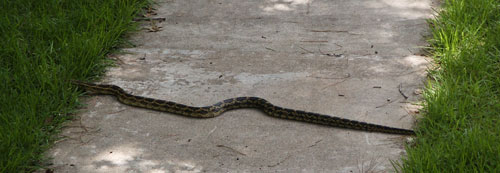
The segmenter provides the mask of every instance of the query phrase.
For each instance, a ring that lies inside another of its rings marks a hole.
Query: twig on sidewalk
[[[404,94],[402,90],[402,83],[400,83],[399,88],[398,87],[399,92],[404,98],[405,100],[409,98],[409,97]]]
[[[329,41],[323,40],[302,40],[304,41],[299,41],[301,42],[316,43],[326,43]]]
[[[233,152],[238,153],[238,154],[246,156],[246,154],[239,151],[230,147],[223,145],[219,145],[221,144],[215,146],[220,147],[228,149]]]
[[[389,104],[394,102],[395,101],[397,100],[391,100],[381,105],[375,107],[378,108],[379,108],[389,105]]]
[[[297,46],[308,53],[315,53],[311,51],[304,48],[300,46]]]
[[[275,52],[277,50],[275,50],[271,48],[265,47],[265,49],[270,50]]]

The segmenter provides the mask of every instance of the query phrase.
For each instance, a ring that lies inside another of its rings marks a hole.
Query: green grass
[[[430,70],[430,79],[424,93],[425,104],[423,110],[424,116],[418,123],[418,136],[414,144],[407,148],[407,156],[402,163],[396,165],[398,170],[404,172],[500,172],[500,0],[446,0],[439,14],[436,18],[429,21],[432,31],[431,44],[436,67]]]
[[[29,172],[42,166],[44,159],[43,153],[51,146],[60,127],[62,122],[70,118],[70,114],[78,104],[77,100],[78,92],[68,83],[68,79],[84,79],[95,78],[102,74],[105,68],[109,63],[104,56],[122,43],[122,36],[127,32],[135,29],[132,19],[140,10],[148,4],[147,0],[14,0],[0,1],[0,151],[0,172]]]

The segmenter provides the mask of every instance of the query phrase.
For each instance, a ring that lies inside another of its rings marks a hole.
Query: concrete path
[[[241,96],[255,96],[262,97],[280,106],[326,114],[362,121],[409,129],[414,125],[416,106],[412,105],[418,98],[418,89],[423,87],[427,62],[420,54],[419,47],[427,45],[423,37],[428,32],[425,20],[431,16],[433,3],[429,0],[171,0],[158,2],[157,17],[165,17],[166,21],[156,24],[162,31],[154,32],[142,31],[132,37],[137,47],[124,49],[125,54],[114,55],[118,66],[110,69],[102,83],[115,84],[136,95],[168,100],[195,106],[209,105],[227,98]],[[67,126],[62,134],[68,138],[58,142],[48,155],[54,158],[52,166],[56,172],[384,172],[392,171],[391,160],[397,161],[404,153],[403,145],[404,137],[393,135],[347,130],[273,118],[255,110],[247,109],[228,112],[219,117],[211,119],[193,119],[166,113],[130,107],[119,103],[112,96],[95,96],[85,99],[88,106]],[[145,28],[151,26],[145,21]]]

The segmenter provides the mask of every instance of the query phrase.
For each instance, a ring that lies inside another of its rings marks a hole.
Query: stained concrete
[[[276,105],[402,128],[412,128],[415,122],[414,113],[418,112],[412,103],[418,101],[418,89],[422,88],[428,62],[420,53],[420,47],[427,45],[424,36],[428,33],[425,19],[431,17],[433,2],[428,0],[170,0],[157,2],[157,17],[165,17],[166,21],[157,24],[162,30],[157,32],[142,31],[133,35],[132,40],[136,47],[122,49],[126,53],[109,56],[116,60],[117,66],[109,69],[102,83],[115,84],[136,95],[168,100],[195,106],[204,106],[227,98],[241,96],[256,96],[265,98]],[[247,109],[228,112],[219,117],[211,119],[196,119],[122,105],[110,96],[91,96],[83,99],[87,105],[65,129],[61,135],[65,136],[48,154],[51,158],[55,172],[392,172],[390,160],[397,161],[405,154],[403,147],[404,136],[356,131],[272,118],[256,110]],[[149,27],[146,21],[142,27]]]

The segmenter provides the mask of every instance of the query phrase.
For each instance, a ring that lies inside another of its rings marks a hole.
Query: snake
[[[119,86],[106,84],[97,84],[73,80],[72,79],[71,83],[84,90],[90,93],[98,95],[111,95],[116,97],[118,101],[126,105],[153,110],[186,116],[196,118],[214,118],[230,110],[246,108],[252,108],[260,110],[266,114],[273,117],[299,121],[341,128],[357,130],[369,132],[374,132],[390,134],[407,135],[416,135],[413,130],[404,129],[358,121],[333,116],[293,109],[277,106],[262,98],[258,97],[238,97],[226,99],[209,106],[198,107],[186,105],[170,101],[156,99],[129,94]]]

